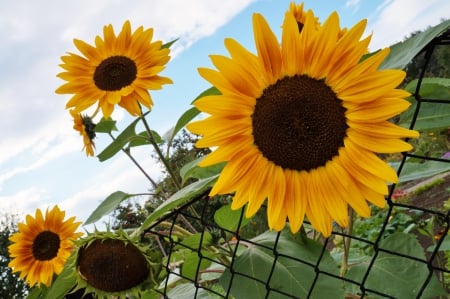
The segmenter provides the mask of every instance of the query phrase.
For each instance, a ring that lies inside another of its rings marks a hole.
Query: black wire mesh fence
[[[335,226],[332,235],[328,238],[316,236],[306,220],[302,232],[294,235],[288,231],[276,232],[266,231],[265,214],[263,207],[253,219],[246,219],[243,210],[236,211],[235,217],[221,219],[220,208],[231,201],[227,196],[209,198],[206,192],[161,218],[145,231],[142,238],[161,252],[163,280],[158,292],[161,298],[425,298],[448,298],[450,282],[450,238],[449,234],[450,220],[449,196],[450,192],[450,156],[417,150],[420,144],[416,144],[416,150],[411,153],[403,153],[393,164],[397,169],[401,183],[390,185],[386,209],[372,208],[373,217],[364,220],[354,215],[348,229]],[[434,85],[433,81],[427,81],[431,63],[437,53],[450,44],[450,29],[428,44],[417,57],[419,76],[408,85],[414,87],[413,96],[414,100],[409,117],[410,129],[420,130],[427,137],[426,141],[429,147],[437,131],[426,131],[423,126],[423,111],[450,111],[450,97]],[[437,126],[448,142],[450,126],[450,121],[444,112]],[[419,169],[422,175],[418,178],[411,169]],[[438,194],[430,192],[435,189],[440,190]]]

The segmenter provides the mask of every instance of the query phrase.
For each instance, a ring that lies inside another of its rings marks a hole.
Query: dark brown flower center
[[[87,246],[80,249],[78,259],[78,269],[83,278],[91,285],[98,289],[108,292],[118,292],[130,289],[138,285],[144,281],[149,274],[149,266],[144,256],[138,248],[131,244],[127,244],[120,240],[116,239],[107,239],[103,240],[95,240]]]
[[[94,80],[95,84],[99,89],[107,91],[115,91],[119,90],[123,87],[130,85],[136,78],[137,72],[137,67],[135,62],[131,59],[127,57],[123,56],[112,56],[103,60],[96,68],[94,74]]]
[[[83,124],[85,127],[85,132],[88,136],[91,141],[96,137],[95,129],[96,125],[89,116],[82,116],[82,120]]]
[[[346,109],[341,105],[341,101],[331,89],[323,80],[316,80],[304,75],[283,78],[264,90],[262,96],[257,100],[252,119],[254,142],[264,156],[277,165],[285,169],[300,170],[308,171],[324,165],[338,154],[338,149],[343,146],[343,140],[346,135],[347,127],[345,113]]]
[[[43,231],[38,234],[34,240],[32,245],[32,249],[33,257],[38,260],[43,261],[47,260],[51,260],[57,256],[58,251],[60,247],[60,240],[59,235],[53,232],[49,231]]]

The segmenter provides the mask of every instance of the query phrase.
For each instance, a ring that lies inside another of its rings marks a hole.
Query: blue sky
[[[81,150],[82,144],[80,137],[72,128],[72,119],[64,108],[69,96],[55,95],[54,90],[64,82],[55,76],[62,70],[58,67],[61,55],[68,51],[77,52],[72,41],[74,37],[92,44],[96,35],[101,35],[103,26],[112,23],[118,32],[126,19],[130,19],[133,30],[140,25],[154,28],[156,38],[166,42],[179,37],[180,39],[172,48],[172,58],[163,74],[173,79],[174,85],[166,85],[162,91],[152,93],[155,105],[148,119],[152,128],[162,134],[172,127],[180,115],[190,107],[190,103],[198,94],[210,86],[197,74],[197,67],[211,67],[208,54],[227,54],[223,44],[224,37],[232,37],[249,49],[254,50],[251,16],[254,12],[263,13],[275,33],[280,34],[282,19],[291,0],[179,0],[143,1],[108,0],[32,1],[19,0],[0,2],[0,113],[0,125],[2,132],[0,143],[0,210],[20,214],[33,213],[36,208],[44,209],[55,204],[66,210],[68,215],[75,215],[81,220],[85,220],[97,205],[112,192],[119,190],[131,193],[147,192],[150,187],[147,181],[128,159],[121,155],[102,163],[95,158],[87,158]],[[411,32],[439,23],[442,18],[450,18],[450,0],[311,0],[305,1],[305,8],[312,8],[322,22],[333,10],[339,13],[342,26],[350,27],[363,18],[369,19],[366,34],[373,34],[370,50],[375,50],[400,41]],[[160,169],[150,157],[150,149],[142,147],[134,152],[138,159],[154,179],[159,179]],[[118,128],[124,128],[132,120],[117,108],[112,117],[118,120]],[[101,134],[96,141],[98,152],[110,141]]]

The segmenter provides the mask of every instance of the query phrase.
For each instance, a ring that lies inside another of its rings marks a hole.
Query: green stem
[[[183,188],[177,177],[170,166],[167,160],[164,156],[161,150],[155,140],[153,134],[147,121],[143,113],[141,113],[142,115],[140,117],[145,127],[148,134],[149,140],[153,146],[159,158],[164,165],[169,174],[170,177],[173,182],[179,191]],[[195,210],[192,206],[189,206],[188,208],[194,216],[199,217],[198,213]],[[188,222],[183,216],[182,219],[184,219],[186,225]],[[191,224],[190,228],[195,230]],[[142,107],[141,108],[141,112],[142,112]]]
[[[348,269],[348,261],[350,252],[351,238],[349,237],[344,237],[343,239],[344,253],[342,257],[340,273],[341,277],[344,277]],[[346,235],[351,236],[353,231],[354,215],[353,209],[349,207],[349,221],[348,226],[346,230]]]
[[[142,121],[145,127],[148,134],[149,140],[153,146],[159,158],[164,165],[177,189],[180,190],[182,187],[176,176],[168,163],[167,159],[164,156],[154,138],[153,134],[147,121],[145,117],[143,116],[139,116]]]
[[[125,153],[144,175],[150,182],[156,190],[157,187],[157,185],[156,183],[147,173],[140,165],[136,160],[131,154],[129,151],[130,150],[120,149]],[[113,141],[115,140],[114,136],[110,133],[108,133],[110,137],[111,137]]]

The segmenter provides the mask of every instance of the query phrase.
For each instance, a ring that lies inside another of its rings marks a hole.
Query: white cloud
[[[347,8],[351,8],[352,6],[354,13],[359,10],[360,4],[360,0],[347,0],[345,4],[346,9]]]
[[[60,206],[66,210],[77,216],[77,218],[84,221],[105,198],[114,192],[121,191],[131,194],[147,193],[153,187],[145,177],[132,163],[128,158],[122,156],[108,165],[99,173],[92,177],[85,186],[80,186],[80,191],[61,201]],[[150,160],[148,155],[149,147],[138,150],[134,155],[148,174],[154,181],[158,181],[161,173],[161,167],[154,162]]]
[[[63,186],[54,186],[55,190],[50,190],[50,186],[38,187],[31,181],[22,181],[26,178],[31,179],[25,174],[33,172],[45,173],[45,167],[54,166],[54,162],[76,151],[80,156],[82,144],[80,137],[72,128],[72,120],[65,108],[65,103],[70,96],[55,95],[54,90],[63,82],[55,76],[62,70],[58,67],[60,56],[69,51],[78,52],[73,44],[73,38],[78,38],[92,44],[96,35],[102,35],[102,27],[107,24],[113,24],[117,33],[125,20],[131,19],[133,30],[141,25],[154,28],[154,38],[166,41],[181,37],[173,52],[173,56],[187,48],[200,39],[212,34],[254,0],[206,0],[190,1],[180,0],[150,1],[101,0],[57,1],[43,0],[38,2],[8,1],[0,1],[0,38],[2,42],[0,49],[0,106],[0,126],[3,130],[0,142],[0,208],[10,208],[32,213],[34,209],[45,203],[58,201],[54,194],[64,194]],[[61,203],[66,208],[85,216],[108,194],[119,189],[130,192],[145,191],[147,185],[142,176],[134,167],[129,160],[111,159],[105,172],[95,174],[99,176],[95,184],[76,179],[76,184],[84,184],[84,189],[76,194],[67,194]],[[146,166],[155,175],[161,171],[154,163],[146,162]],[[118,120],[124,118],[123,112],[117,111],[113,116]],[[55,179],[55,174],[48,174],[48,185]],[[23,185],[20,191],[12,190],[12,185],[17,186]],[[145,160],[151,159],[147,151]]]
[[[45,210],[48,206],[47,203],[48,197],[48,193],[45,189],[41,187],[31,186],[16,193],[16,194],[4,196],[0,196],[0,210],[3,212],[9,212],[12,214],[23,214],[21,213],[34,214],[35,208],[40,208]]]
[[[417,30],[423,30],[430,26],[440,23],[442,18],[450,18],[450,2],[445,0],[431,0],[427,1],[417,0],[389,0],[383,2],[369,19],[373,19],[375,21],[369,21],[369,25],[368,32],[373,32],[372,42],[370,48],[374,50],[388,46],[401,41],[411,33]]]
[[[77,148],[79,148],[81,143],[75,134],[67,138],[62,139],[60,134],[54,138],[51,136],[45,136],[41,139],[36,140],[35,144],[32,148],[28,148],[29,162],[24,165],[19,164],[14,166],[12,169],[7,169],[0,172],[0,190],[2,189],[2,185],[8,180],[16,176],[17,175],[26,173],[30,171],[44,166],[48,163],[68,153],[72,152]]]

